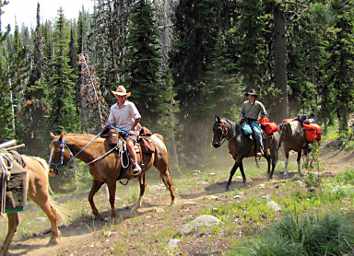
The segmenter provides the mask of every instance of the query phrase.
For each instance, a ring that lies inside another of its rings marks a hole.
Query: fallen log
[[[13,140],[8,141],[0,144],[0,149],[5,149],[9,147],[15,146],[17,142],[17,141],[13,139]]]

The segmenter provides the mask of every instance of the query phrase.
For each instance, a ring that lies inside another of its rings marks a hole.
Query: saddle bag
[[[271,122],[268,118],[264,117],[262,118],[260,118],[259,121],[260,124],[262,129],[267,136],[271,136],[276,132],[279,130],[279,129],[276,123],[275,122]]]
[[[319,125],[314,123],[310,124],[305,124],[304,122],[303,126],[304,134],[305,134],[305,138],[308,143],[311,143],[315,141],[320,141],[322,133],[321,128]]]
[[[18,163],[12,156],[4,158],[1,154],[0,156],[2,159],[0,169],[0,209],[1,213],[10,213],[15,212],[22,211],[27,201],[27,173],[23,167],[22,162]],[[8,169],[9,165],[13,168]],[[8,176],[8,172],[10,173]]]

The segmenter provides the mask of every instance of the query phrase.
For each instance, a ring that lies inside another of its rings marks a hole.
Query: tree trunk
[[[340,137],[345,138],[348,136],[348,122],[349,112],[347,107],[343,105],[343,106],[337,109],[338,125],[338,130]]]
[[[286,22],[285,17],[283,12],[277,4],[273,8],[274,28],[272,42],[274,43],[272,48],[274,60],[274,75],[275,85],[276,89],[278,89],[280,93],[279,97],[279,101],[275,108],[273,108],[272,117],[275,121],[280,122],[289,115],[288,93],[287,80],[288,80],[287,73],[287,50],[286,27]]]

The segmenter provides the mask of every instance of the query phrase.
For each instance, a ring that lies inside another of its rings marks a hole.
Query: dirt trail
[[[95,221],[88,215],[75,220],[70,225],[61,227],[62,237],[60,244],[55,246],[47,245],[49,238],[49,234],[42,234],[23,241],[15,241],[10,248],[10,256],[19,255],[44,256],[53,255],[83,256],[88,255],[120,255],[124,247],[129,255],[165,255],[165,253],[152,250],[149,244],[156,243],[165,236],[172,236],[185,221],[207,207],[215,200],[223,201],[230,200],[224,196],[225,182],[210,183],[201,181],[195,186],[191,187],[186,191],[180,191],[176,205],[169,208],[169,194],[159,185],[153,185],[148,189],[143,207],[134,214],[126,207],[117,209],[118,217],[114,224],[110,223],[108,210],[103,213],[107,221]],[[320,160],[324,166],[325,172],[334,174],[352,167],[354,163],[354,153],[341,152],[337,154],[329,150],[324,150]],[[256,193],[254,188],[258,185],[268,181],[263,177],[256,177],[244,187],[238,178],[232,183],[232,188],[242,189],[251,193]],[[217,252],[205,254],[197,254],[199,245],[192,241],[186,245],[186,253],[189,249],[188,246],[194,247],[195,255],[221,255]],[[220,241],[215,246],[221,250],[229,246]],[[139,249],[137,245],[146,243],[146,251]],[[166,235],[157,236],[151,235],[166,232]],[[227,175],[226,171],[224,177],[226,181]],[[275,182],[280,181],[277,176]]]

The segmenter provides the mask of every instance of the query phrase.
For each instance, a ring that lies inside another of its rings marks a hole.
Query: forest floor
[[[110,218],[109,204],[103,189],[96,195],[95,201],[105,220],[97,221],[92,218],[87,198],[87,191],[55,196],[58,205],[65,213],[65,221],[61,227],[62,237],[59,245],[47,245],[50,236],[48,232],[49,222],[37,206],[31,204],[22,215],[22,222],[10,249],[10,255],[30,255],[37,256],[58,255],[79,256],[92,255],[97,256],[106,255],[228,255],[230,249],[239,241],[255,235],[287,213],[292,212],[303,213],[311,211],[330,211],[334,209],[351,213],[354,209],[353,193],[333,198],[328,190],[338,185],[335,177],[343,173],[354,172],[354,152],[340,151],[323,148],[320,160],[321,191],[315,191],[316,195],[309,197],[307,187],[309,174],[302,178],[297,174],[294,155],[290,170],[290,176],[284,180],[282,175],[283,163],[279,162],[273,181],[267,181],[265,173],[265,164],[262,160],[260,169],[255,167],[251,158],[245,164],[248,181],[246,185],[242,184],[239,171],[234,177],[230,191],[224,191],[232,161],[228,158],[222,168],[201,169],[174,173],[174,177],[177,193],[177,200],[175,205],[171,207],[169,193],[157,178],[157,172],[151,172],[143,206],[133,214],[128,207],[136,201],[138,193],[138,184],[133,180],[127,187],[119,186],[116,195],[117,219],[113,222]],[[180,232],[182,226],[203,214],[214,215],[222,221],[219,225],[186,234]],[[4,239],[6,227],[6,219],[2,218],[0,222],[0,238]],[[269,200],[277,203],[281,210],[274,210],[266,205]],[[172,238],[176,245],[168,245]]]

